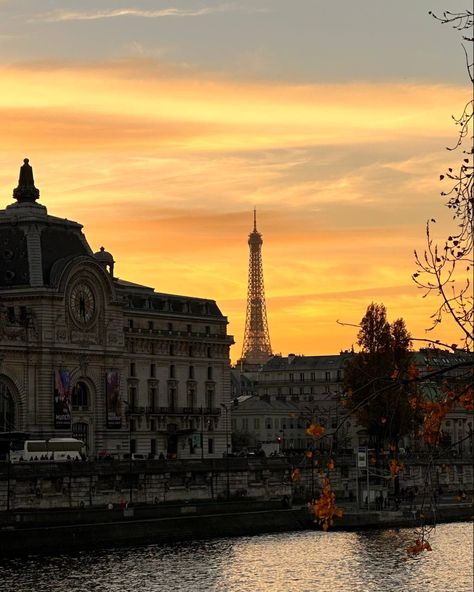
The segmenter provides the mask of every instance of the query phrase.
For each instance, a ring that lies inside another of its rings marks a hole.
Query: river
[[[433,552],[424,552],[420,559],[406,561],[404,550],[413,539],[413,531],[406,529],[358,532],[316,532],[310,531],[190,542],[170,545],[149,545],[141,547],[114,548],[45,557],[33,556],[27,558],[0,560],[0,592],[310,592],[473,592],[473,529],[471,523],[440,524],[430,536]]]

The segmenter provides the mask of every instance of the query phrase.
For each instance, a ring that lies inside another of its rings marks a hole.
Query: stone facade
[[[337,432],[337,450],[347,452],[368,444],[366,431],[358,424],[354,415],[349,414],[340,402],[343,391],[344,367],[352,355],[346,351],[338,355],[316,356],[274,356],[257,371],[242,374],[237,368],[232,371],[232,397],[234,402],[232,410],[232,429],[239,435],[241,442],[247,440],[252,447],[277,442],[280,449],[302,451],[316,447],[322,450],[329,448],[336,427],[340,426]],[[443,381],[453,386],[460,381],[467,381],[466,374],[472,361],[472,354],[461,351],[453,353],[434,349],[422,349],[413,354],[420,376],[442,370],[439,379],[420,383],[420,387],[427,398],[435,400],[441,396],[441,385]],[[472,457],[474,441],[472,413],[456,405],[450,411],[442,423],[442,444],[455,444],[450,451],[451,458]],[[317,441],[306,433],[306,427],[310,421],[326,427],[325,438]],[[420,441],[407,436],[399,444],[408,451],[418,451],[424,447]]]
[[[0,212],[0,432],[25,432],[32,438],[77,437],[86,442],[89,456],[104,455],[122,456],[127,453],[185,458],[220,458],[226,450],[226,438],[229,429],[230,377],[229,349],[234,340],[227,333],[227,320],[213,300],[166,294],[115,277],[113,257],[103,249],[94,254],[78,223],[48,215],[45,206],[22,199],[17,187],[16,202]]]

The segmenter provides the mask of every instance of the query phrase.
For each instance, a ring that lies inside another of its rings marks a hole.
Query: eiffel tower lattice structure
[[[256,211],[254,208],[254,229],[249,235],[248,243],[250,252],[249,259],[248,291],[247,300],[246,320],[241,362],[250,365],[260,365],[264,363],[272,356],[272,352],[268,327],[265,297],[262,258],[261,251],[263,242],[261,234],[257,231],[256,220]]]

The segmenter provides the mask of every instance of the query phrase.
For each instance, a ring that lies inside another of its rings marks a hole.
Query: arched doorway
[[[16,427],[15,414],[15,403],[10,386],[0,377],[0,432],[8,432],[15,431]]]
[[[72,436],[77,439],[83,441],[86,446],[88,450],[89,425],[85,422],[79,422],[72,423]]]

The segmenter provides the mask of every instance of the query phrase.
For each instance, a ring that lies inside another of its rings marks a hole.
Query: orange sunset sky
[[[358,323],[370,301],[385,303],[390,321],[403,315],[412,334],[423,338],[437,301],[423,298],[412,282],[414,249],[423,250],[425,220],[436,217],[438,235],[442,240],[450,222],[442,202],[439,175],[460,157],[445,150],[457,133],[450,117],[460,111],[469,94],[458,35],[428,17],[428,10],[443,7],[441,1],[384,3],[362,0],[356,8],[336,2],[332,8],[317,0],[292,3],[281,0],[246,2],[154,1],[98,2],[0,0],[0,184],[3,208],[10,203],[22,159],[29,156],[47,212],[81,222],[94,251],[102,245],[114,255],[118,277],[152,286],[158,291],[214,298],[229,321],[229,332],[235,336],[232,361],[240,356],[245,318],[248,256],[247,237],[252,228],[252,209],[257,206],[258,227],[264,238],[263,256],[270,336],[274,353],[332,354],[355,345],[357,329],[337,325],[336,320]],[[432,337],[456,342],[456,330],[446,323]]]

